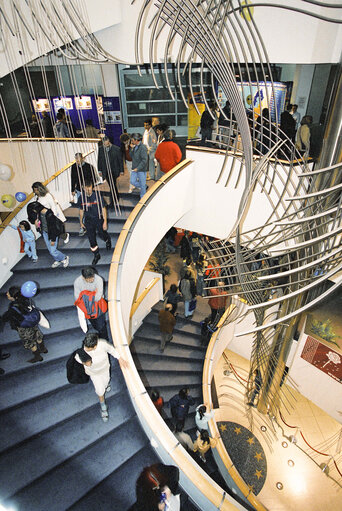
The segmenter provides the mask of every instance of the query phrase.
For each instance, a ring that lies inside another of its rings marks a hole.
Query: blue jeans
[[[32,241],[26,241],[24,245],[24,250],[27,256],[31,258],[31,256],[33,260],[35,260],[37,259],[36,246],[35,240],[30,240]]]
[[[58,250],[58,237],[56,238],[55,243],[52,247],[51,242],[48,237],[48,233],[44,231],[42,231],[43,238],[50,254],[54,259],[56,261],[63,261],[66,257],[62,252]]]
[[[134,171],[136,172],[131,171],[131,177],[130,181],[132,185],[138,188],[140,188],[140,198],[142,198],[146,192],[146,172],[142,172]]]
[[[189,307],[190,301],[184,301],[185,311],[185,317],[192,316],[194,311],[189,312]]]

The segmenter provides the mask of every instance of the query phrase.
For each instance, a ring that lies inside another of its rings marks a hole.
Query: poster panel
[[[342,356],[338,353],[311,336],[308,336],[300,356],[309,363],[329,376],[340,383],[342,383]]]

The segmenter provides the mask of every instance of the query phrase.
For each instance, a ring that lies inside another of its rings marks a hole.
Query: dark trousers
[[[109,206],[112,206],[115,201],[119,198],[119,194],[116,182],[117,178],[112,172],[111,174],[107,176],[106,180],[108,183],[110,190],[111,194],[110,199]]]
[[[211,142],[212,130],[212,128],[201,128],[201,133],[202,137],[201,141],[201,145],[206,145],[206,144],[207,138],[209,142]]]
[[[85,218],[83,222],[85,226],[87,231],[86,233],[89,240],[90,246],[92,250],[97,246],[97,242],[96,233],[106,242],[110,239],[108,232],[103,230],[103,218]]]
[[[98,332],[100,338],[102,338],[108,340],[108,332],[106,322],[106,318],[105,314],[102,314],[96,318],[90,319],[89,320],[89,321],[94,329]]]
[[[210,321],[211,323],[218,322],[221,317],[223,314],[225,310],[224,308],[222,309],[215,309],[211,308],[211,319]]]

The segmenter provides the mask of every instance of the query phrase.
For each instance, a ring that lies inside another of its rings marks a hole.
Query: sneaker
[[[64,244],[67,244],[69,241],[70,237],[69,233],[66,233],[65,239],[64,240]]]
[[[38,262],[38,258],[32,260],[33,263],[37,263]]]
[[[68,267],[69,263],[69,256],[66,256],[64,260],[63,259],[62,264],[64,268]]]
[[[108,410],[102,410],[101,408],[101,417],[103,421],[104,422],[108,422],[109,417],[108,412]]]
[[[54,262],[51,266],[52,268],[56,268],[62,264],[62,262],[60,261],[54,261]]]
[[[86,228],[85,230],[82,226],[79,231],[79,236],[84,236],[86,232]]]
[[[109,238],[106,242],[106,250],[110,250],[112,248],[111,241]]]

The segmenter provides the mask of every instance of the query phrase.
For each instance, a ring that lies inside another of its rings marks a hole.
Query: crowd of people
[[[311,128],[313,121],[312,115],[306,115],[301,118],[297,104],[289,104],[287,108],[280,114],[278,137],[276,135],[276,125],[271,118],[270,112],[268,108],[263,108],[259,116],[255,120],[251,114],[251,111],[247,111],[248,120],[251,132],[255,140],[254,147],[256,154],[266,154],[278,140],[279,137],[285,141],[277,154],[281,157],[285,158],[293,155],[294,150],[292,145],[287,142],[290,141],[294,144],[300,154],[304,157],[310,156],[316,151],[312,148],[311,133]],[[233,113],[229,102],[222,108],[223,114],[215,103],[211,102],[201,115],[200,125],[201,145],[206,146],[211,145],[212,142],[231,145],[236,142],[237,126],[236,119]]]

